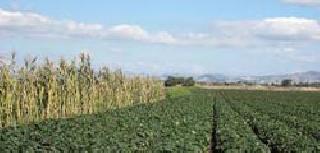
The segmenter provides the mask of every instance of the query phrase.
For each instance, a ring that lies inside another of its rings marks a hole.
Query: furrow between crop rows
[[[319,132],[319,126],[320,126],[319,122],[311,121],[298,116],[295,116],[291,114],[288,114],[282,110],[278,109],[275,105],[273,107],[269,107],[273,109],[263,109],[256,105],[252,103],[244,103],[247,105],[252,108],[269,116],[276,119],[281,122],[285,123],[288,127],[293,128],[294,128],[302,134],[307,136],[310,137],[314,137],[316,140],[317,138],[313,136],[318,130]],[[267,103],[264,107],[268,107],[268,105]]]
[[[211,138],[210,153],[219,153],[222,151],[217,147],[218,143],[217,130],[217,122],[218,118],[215,104],[214,102],[212,109],[213,109],[212,117],[213,115],[212,124],[212,131]]]
[[[290,93],[284,93],[285,96],[281,95],[279,99],[276,95],[275,98],[269,97],[265,97],[265,94],[260,94],[260,97],[264,97],[264,103],[262,108],[261,103],[256,95],[246,94],[241,95],[241,99],[251,99],[251,101],[242,101],[243,105],[247,105],[253,109],[257,111],[267,115],[281,122],[285,123],[288,127],[296,129],[300,134],[314,139],[319,141],[320,128],[320,121],[318,117],[316,117],[320,115],[317,111],[318,104],[312,107],[310,106],[306,107],[301,105],[308,105],[308,103],[303,103],[304,100],[301,99],[300,103],[296,102],[297,101],[291,98],[294,96],[285,95]],[[313,98],[312,96],[310,103],[314,103]],[[302,96],[301,94],[308,94],[306,93],[296,93]],[[290,105],[286,104],[290,100]],[[277,92],[272,94],[278,94]],[[289,97],[286,100],[285,97]],[[232,96],[228,98],[233,98]],[[241,94],[236,94],[239,95]]]
[[[247,122],[247,123],[250,127],[253,132],[257,137],[264,145],[268,146],[269,149],[271,153],[276,153],[280,152],[276,149],[277,148],[273,146],[269,146],[269,142],[268,141],[270,138],[263,137],[261,132],[259,130],[257,126],[253,124],[250,123],[252,122]],[[240,112],[232,106],[231,107],[232,109],[239,114],[240,114]],[[227,102],[229,105],[233,105],[231,104]]]
[[[217,94],[216,111],[218,115],[217,122],[217,132],[218,142],[217,147],[223,152],[231,152],[238,151],[245,152],[249,151],[260,152],[270,152],[269,148],[259,140],[259,139],[254,133],[246,121],[242,118],[240,114],[234,111],[229,104],[225,102],[225,100],[221,96]]]
[[[248,106],[245,102],[232,100],[232,95],[224,95],[224,98],[233,108],[236,111],[240,114],[245,118],[253,130],[260,138],[263,142],[267,143],[270,148],[272,152],[301,151],[312,151],[316,150],[319,145],[316,140],[310,137],[304,135],[300,133],[296,129],[291,127],[275,118],[272,117],[267,114],[263,113],[258,110]]]

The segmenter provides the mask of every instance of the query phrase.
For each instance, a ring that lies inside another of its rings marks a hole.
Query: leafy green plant
[[[25,150],[29,149],[35,151],[117,151],[150,151],[189,152],[207,152],[210,141],[210,136],[212,125],[212,95],[198,93],[187,95],[173,99],[168,99],[158,103],[142,104],[118,109],[108,110],[106,112],[90,115],[82,115],[78,117],[65,119],[52,119],[42,122],[14,127],[9,127],[0,129],[0,150],[17,150],[21,149]]]
[[[320,144],[310,133],[310,129],[317,131],[320,122],[314,122],[314,117],[320,115],[316,113],[303,116],[304,112],[300,109],[313,111],[313,107],[319,107],[319,103],[315,103],[313,97],[318,97],[318,93],[290,92],[271,92],[263,91],[265,92],[257,91],[224,91],[220,93],[226,101],[232,107],[234,111],[238,112],[247,121],[254,131],[264,143],[268,145],[271,150],[281,152],[288,152],[292,151],[299,152],[303,151],[312,152],[320,149]],[[301,101],[292,102],[293,99],[300,99]],[[302,105],[303,107],[296,106],[296,104]],[[300,123],[308,123],[304,125]],[[301,99],[300,95],[304,98]]]
[[[92,152],[107,151],[111,152],[120,151],[142,151],[149,152],[153,151],[166,152],[205,152],[209,151],[226,152],[320,152],[320,144],[318,135],[320,124],[319,119],[320,95],[316,92],[284,92],[229,90],[204,90],[196,88],[176,87],[167,89],[167,98],[161,101],[153,103],[140,103],[126,107],[117,107],[117,109],[105,109],[118,103],[98,103],[104,111],[94,109],[91,114],[89,109],[82,109],[90,112],[81,114],[70,118],[51,118],[43,121],[2,128],[0,128],[0,150],[47,151],[65,152],[70,151],[85,151]],[[87,106],[83,108],[90,108],[92,104],[86,104],[86,101],[68,101],[69,96],[64,102],[77,106]],[[12,79],[9,85],[4,83],[5,89],[11,89],[13,84],[22,84]],[[111,75],[105,78],[111,80],[116,85],[122,85],[111,77],[113,73],[102,73]],[[7,96],[1,104],[2,108],[12,106],[6,100]],[[69,88],[76,93],[76,97],[86,97],[73,88]],[[101,91],[96,93],[102,94],[106,88],[96,87]],[[10,111],[3,108],[2,113],[10,115]],[[6,73],[2,73],[4,79],[10,73],[9,68]],[[29,93],[25,93],[20,96],[28,97]],[[110,96],[115,100],[120,97]],[[87,88],[84,93],[91,92]],[[59,94],[61,99],[66,97]],[[142,86],[136,84],[137,89]],[[41,97],[45,100],[49,97]],[[52,90],[50,86],[47,90]],[[50,106],[55,106],[54,102]]]
[[[260,141],[258,137],[250,127],[244,118],[240,117],[242,116],[236,112],[230,107],[228,103],[225,102],[223,98],[217,98],[218,100],[216,103],[216,108],[218,116],[217,117],[217,128],[216,135],[217,133],[218,143],[215,149],[225,152],[243,151],[260,152],[270,152],[270,149],[261,141]]]

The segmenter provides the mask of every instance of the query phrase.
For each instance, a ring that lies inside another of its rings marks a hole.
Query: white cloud
[[[0,32],[1,36],[8,36],[15,35],[30,36],[53,37],[69,38],[82,36],[85,37],[104,39],[124,39],[140,41],[152,43],[161,43],[170,44],[176,41],[174,37],[165,31],[161,32],[151,33],[137,25],[117,25],[110,27],[106,27],[102,25],[98,24],[87,24],[74,21],[62,21],[50,19],[49,17],[43,16],[35,13],[29,12],[7,11],[0,8]]]
[[[320,32],[320,25],[319,21],[308,19],[293,17],[277,17],[279,18],[275,18],[267,19],[257,24],[256,28],[259,35],[265,36],[267,37],[284,39],[289,40],[293,39],[302,40],[319,40]]]
[[[135,25],[119,25],[115,26],[110,29],[109,30],[110,34],[116,36],[123,38],[129,38],[137,40],[143,40],[148,38],[149,36],[148,32],[147,32],[139,26]]]
[[[112,36],[115,37],[127,39],[131,39],[141,41],[153,43],[157,43],[172,44],[176,43],[176,40],[172,35],[165,31],[163,31],[151,34],[145,30],[141,27],[137,25],[127,25],[123,24],[125,25],[120,25],[114,26],[111,28],[109,30],[107,34]]]
[[[178,42],[178,40],[172,35],[165,31],[161,31],[163,32],[158,32],[158,33],[153,36],[155,37],[151,37],[151,41],[154,42],[158,42],[168,44],[177,44]]]
[[[320,37],[320,22],[316,20],[296,17],[276,17],[274,18],[269,18],[261,20],[237,21],[222,21],[214,22],[211,27],[210,35],[205,37],[201,37],[201,39],[206,39],[209,37],[214,37],[218,40],[215,42],[226,40],[229,44],[228,48],[232,47],[236,50],[241,43],[246,50],[253,54],[265,55],[278,57],[282,60],[287,60],[302,63],[314,63],[319,61],[319,53],[315,51],[319,49]]]
[[[56,36],[63,37],[70,37],[74,35],[96,35],[103,29],[103,25],[93,24],[89,24],[79,23],[72,21],[59,21],[53,20],[48,17],[40,15],[35,13],[29,12],[7,11],[0,9],[0,32],[9,35],[18,35],[33,36],[58,37]]]
[[[301,5],[308,6],[320,6],[320,1],[318,0],[283,0],[284,2],[289,3]]]
[[[318,20],[294,17],[283,17],[269,18],[260,20],[238,21],[217,21],[213,23],[209,30],[195,33],[196,32],[191,32],[183,34],[179,33],[173,34],[166,31],[150,32],[138,25],[131,25],[125,24],[110,26],[106,26],[99,24],[89,24],[73,21],[54,20],[49,17],[30,12],[7,11],[0,8],[0,37],[20,36],[43,37],[74,38],[110,39],[121,40],[132,40],[147,43],[158,43],[170,45],[191,45],[232,48],[245,47],[262,47],[270,45],[274,46],[290,45],[302,43],[319,43],[320,39],[320,24]]]
[[[51,24],[49,19],[47,17],[32,13],[26,12],[25,13],[19,12],[13,12],[7,11],[0,9],[0,24],[3,26],[9,26],[13,25],[18,26],[32,26],[36,25],[38,26],[42,25]]]
[[[315,20],[295,17],[277,17],[275,18],[269,18],[261,20],[243,21],[222,21],[213,23],[212,27],[214,36],[224,38],[219,40],[227,39],[232,40],[240,44],[245,43],[250,46],[260,46],[263,44],[265,45],[276,44],[309,43],[320,42],[320,25],[319,21]]]

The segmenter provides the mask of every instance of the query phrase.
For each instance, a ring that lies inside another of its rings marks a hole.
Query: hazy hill
[[[305,72],[302,72],[292,73],[280,75],[275,75],[255,76],[249,76],[251,75],[245,76],[230,76],[219,73],[210,73],[206,74],[194,75],[195,80],[200,81],[218,82],[233,81],[250,81],[265,82],[269,82],[280,81],[285,79],[289,79],[293,80],[297,82],[302,81],[320,81],[320,72],[314,71],[309,71]],[[165,79],[168,74],[164,75],[162,75],[162,78]],[[182,75],[180,74],[180,76],[184,76]]]

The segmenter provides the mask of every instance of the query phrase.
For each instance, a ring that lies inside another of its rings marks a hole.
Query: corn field
[[[74,60],[68,61],[60,59],[59,64],[54,64],[48,58],[41,64],[37,64],[37,59],[25,60],[24,65],[17,68],[15,61],[15,54],[12,54],[11,64],[0,66],[0,127],[10,126],[39,121],[50,118],[60,118],[71,117],[82,114],[90,114],[104,111],[107,109],[117,108],[139,103],[151,103],[164,98],[164,91],[162,82],[150,77],[134,76],[126,77],[121,70],[111,71],[107,66],[96,71],[92,68],[89,55],[80,54],[80,62]]]

